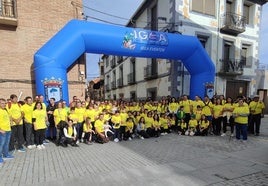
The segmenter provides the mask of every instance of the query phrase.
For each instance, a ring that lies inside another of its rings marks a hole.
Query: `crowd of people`
[[[230,126],[231,132],[230,136],[234,136],[234,130],[236,139],[246,141],[248,132],[257,136],[260,134],[260,126],[265,106],[257,94],[252,100],[244,97],[239,97],[235,100],[229,97],[225,98],[223,95],[215,96],[211,99],[206,95],[202,100],[198,95],[191,101],[186,94],[178,98],[167,96],[158,101],[154,101],[150,99],[137,101],[111,100],[98,101],[92,100],[88,97],[82,100],[74,96],[69,105],[63,100],[56,102],[54,98],[50,98],[48,104],[44,104],[44,97],[41,95],[36,96],[35,99],[29,96],[22,101],[18,101],[18,97],[12,94],[8,100],[0,98],[0,165],[6,159],[13,159],[13,151],[24,152],[28,149],[36,149],[41,150],[46,148],[44,144],[51,140],[58,146],[66,147],[70,145],[78,148],[80,142],[90,145],[94,142],[101,143],[106,143],[110,141],[119,142],[123,140],[131,140],[134,138],[138,138],[142,139],[175,133],[179,135],[199,136],[215,135],[226,136],[227,126]]]

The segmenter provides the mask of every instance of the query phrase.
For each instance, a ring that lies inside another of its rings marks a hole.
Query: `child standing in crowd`
[[[154,114],[153,119],[152,128],[153,126],[154,135],[155,137],[159,137],[160,135],[161,129],[161,125],[160,121],[159,116],[158,114]]]
[[[234,128],[234,119],[232,115],[234,108],[233,102],[231,97],[228,97],[226,102],[223,107],[223,132],[221,136],[225,136],[226,134],[228,124],[229,125],[231,129],[231,136],[233,136]]]
[[[92,144],[93,133],[94,135],[95,133],[92,126],[91,121],[92,120],[88,117],[87,117],[83,126],[82,140],[81,138],[82,142],[84,142],[86,144]]]
[[[5,158],[6,159],[13,159],[14,157],[13,155],[9,154],[9,145],[11,133],[11,121],[8,113],[6,109],[6,100],[2,98],[0,98],[0,165],[3,164]]]
[[[43,109],[43,107],[42,103],[38,101],[38,102],[35,103],[32,119],[33,124],[35,132],[35,141],[37,145],[37,148],[38,150],[45,149],[45,147],[43,144],[43,142],[45,138],[45,132],[47,127],[46,124],[47,120],[48,122],[47,114],[46,110]]]
[[[180,131],[180,126],[183,119],[183,122],[185,117],[184,106],[180,106],[180,107],[177,113],[177,123],[178,129],[175,129],[179,131],[178,132]],[[175,130],[174,128],[173,130]]]

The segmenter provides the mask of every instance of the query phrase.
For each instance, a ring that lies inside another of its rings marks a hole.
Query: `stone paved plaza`
[[[268,185],[268,115],[262,120],[261,133],[260,137],[250,136],[246,143],[234,139],[227,136],[223,137],[217,136],[199,137],[179,136],[175,134],[171,134],[157,138],[152,138],[143,140],[139,139],[135,139],[131,141],[124,141],[119,143],[111,142],[104,144],[100,144],[94,143],[93,145],[79,144],[79,147],[56,147],[53,143],[49,143],[44,150],[31,149],[24,153],[15,152],[15,159],[6,161],[0,168],[0,185],[36,185],[40,186],[44,185],[55,186],[62,185],[66,186],[93,185],[123,186],[127,185],[132,186],[146,185],[151,186],[207,185],[217,186],[230,185],[236,186],[257,185],[255,186]]]

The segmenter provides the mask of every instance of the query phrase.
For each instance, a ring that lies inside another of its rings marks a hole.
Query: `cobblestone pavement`
[[[217,136],[199,137],[179,136],[175,134],[171,134],[157,138],[152,138],[143,140],[139,139],[117,143],[111,142],[104,144],[96,144],[90,145],[80,144],[80,147],[67,147],[69,148],[56,147],[53,143],[49,143],[44,150],[31,149],[24,153],[15,152],[15,159],[6,161],[0,168],[0,185],[64,185],[123,185],[145,185],[153,186],[164,185],[168,186],[189,185],[210,185],[214,186],[229,185],[268,185],[268,115],[262,120],[261,135],[257,137],[253,136],[249,136],[248,141],[244,143],[228,136],[223,137]]]

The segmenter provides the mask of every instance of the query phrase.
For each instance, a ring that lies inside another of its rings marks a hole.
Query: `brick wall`
[[[82,0],[55,0],[51,1],[45,0],[46,1],[34,0],[29,1],[27,0],[19,0],[17,3],[17,16],[18,23],[17,27],[14,27],[6,25],[0,25],[0,97],[8,98],[10,94],[14,93],[18,95],[22,91],[22,98],[29,95],[34,97],[35,93],[35,89],[33,69],[33,57],[34,53],[66,24],[70,20],[74,18],[82,18],[81,14],[82,10]],[[81,95],[81,85],[84,86],[79,79],[78,65],[76,63],[68,72],[68,80],[71,82],[69,86],[70,92],[70,98],[74,95]],[[84,58],[79,66],[80,70],[85,71]]]

